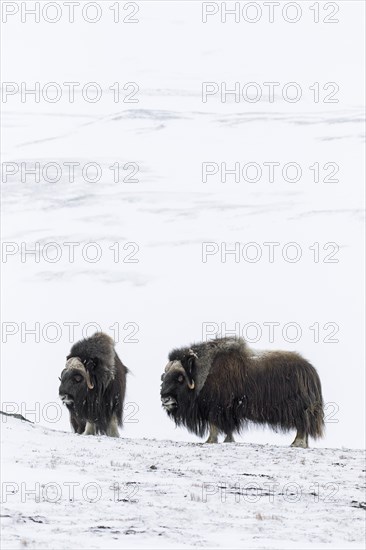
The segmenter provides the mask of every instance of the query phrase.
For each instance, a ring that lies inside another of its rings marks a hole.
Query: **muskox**
[[[122,426],[122,419],[126,385],[126,375],[128,371],[119,358],[115,350],[113,339],[101,331],[88,338],[75,343],[66,359],[66,365],[61,374],[59,390],[59,396],[70,412],[70,422],[74,431],[79,434],[90,435],[103,434],[113,437],[119,437],[118,426]]]
[[[320,379],[314,367],[297,353],[282,351],[257,352],[250,350],[242,338],[219,338],[214,340],[172,350],[162,378],[161,391],[161,400],[164,408],[177,425],[183,425],[190,431],[202,437],[209,430],[208,443],[217,443],[219,432],[226,435],[225,442],[233,441],[233,432],[240,432],[248,422],[267,425],[276,431],[298,430],[292,446],[308,448],[308,437],[318,438],[322,436],[324,425],[323,402]]]

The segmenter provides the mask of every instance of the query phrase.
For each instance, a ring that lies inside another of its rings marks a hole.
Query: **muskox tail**
[[[308,390],[310,398],[309,406],[307,407],[305,417],[304,419],[306,424],[305,428],[305,432],[315,439],[321,438],[323,436],[325,427],[324,420],[324,406],[320,379],[315,368],[308,364],[309,371],[307,379]]]

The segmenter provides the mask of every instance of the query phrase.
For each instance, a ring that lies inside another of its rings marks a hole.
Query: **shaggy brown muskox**
[[[122,419],[126,385],[126,375],[128,371],[119,358],[114,348],[114,341],[107,335],[100,332],[89,338],[80,341],[73,345],[67,359],[66,365],[61,374],[59,392],[60,398],[67,407],[70,414],[70,423],[76,433],[87,435],[103,434],[113,437],[119,437],[118,426],[122,426]]]
[[[308,448],[308,437],[318,438],[322,436],[324,426],[323,403],[320,379],[314,367],[297,353],[281,351],[254,352],[248,348],[244,340],[239,338],[222,338],[185,348],[175,349],[169,354],[169,361],[162,376],[161,395],[162,405],[177,425],[184,425],[190,431],[202,437],[209,429],[210,433],[207,442],[216,443],[220,432],[226,434],[226,442],[233,441],[233,432],[241,430],[248,421],[269,426],[276,430],[287,431],[296,428],[297,434],[291,446]]]

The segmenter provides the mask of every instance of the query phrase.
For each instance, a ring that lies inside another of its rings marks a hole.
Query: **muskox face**
[[[69,410],[80,410],[86,399],[87,395],[94,387],[91,380],[89,371],[79,358],[73,357],[67,361],[64,369],[61,374],[59,390],[59,397]]]
[[[187,366],[186,362],[176,361],[170,361],[167,365],[164,373],[161,378],[162,379],[161,390],[161,397],[162,405],[167,412],[174,415],[178,412],[180,406],[186,403],[193,391],[195,386],[194,381],[190,374],[190,370],[187,370]]]

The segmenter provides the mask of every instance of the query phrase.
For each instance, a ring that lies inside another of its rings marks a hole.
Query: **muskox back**
[[[298,434],[296,446],[306,446],[309,435],[315,438],[322,436],[324,424],[323,415],[323,402],[320,379],[314,367],[297,353],[280,351],[257,353],[249,349],[243,339],[223,338],[189,347],[173,350],[169,356],[170,362],[162,383],[162,402],[168,404],[166,408],[177,424],[185,425],[189,430],[201,436],[212,427],[227,434],[240,430],[250,421],[259,424],[266,424],[276,430],[286,431],[296,427]],[[173,386],[174,372],[180,369],[194,385],[194,389],[190,391],[187,384]]]
[[[73,345],[67,359],[66,366],[61,375],[60,396],[69,409],[71,424],[75,432],[87,434],[103,434],[118,437],[118,426],[122,426],[123,420],[123,410],[126,388],[126,376],[128,371],[120,359],[115,349],[113,340],[107,335],[103,333],[96,333],[92,337],[79,341]]]

